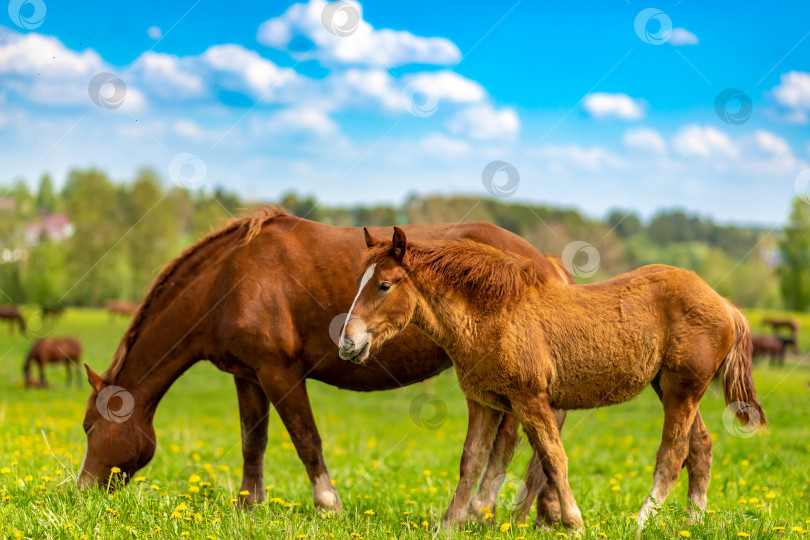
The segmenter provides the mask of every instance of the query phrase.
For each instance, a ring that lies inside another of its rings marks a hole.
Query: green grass
[[[147,479],[111,494],[95,489],[79,493],[73,480],[83,456],[85,439],[81,426],[89,387],[66,389],[62,368],[50,372],[51,389],[26,391],[21,386],[21,365],[30,341],[0,329],[0,417],[0,538],[181,538],[186,532],[190,538],[346,538],[353,533],[365,538],[427,538],[437,535],[437,526],[454,490],[467,413],[452,371],[437,377],[432,388],[420,384],[402,390],[367,394],[352,393],[310,382],[309,387],[327,461],[346,510],[339,516],[323,516],[314,510],[307,476],[280,421],[272,415],[266,462],[267,503],[247,513],[232,505],[242,477],[238,409],[231,378],[202,362],[176,383],[157,411],[158,450],[151,464],[140,473]],[[722,424],[723,401],[719,388],[711,388],[700,407],[714,442],[713,478],[709,491],[709,510],[702,525],[685,523],[686,472],[662,509],[644,532],[644,538],[678,538],[686,530],[695,538],[737,538],[740,532],[755,538],[794,538],[810,527],[808,481],[810,477],[810,429],[808,425],[808,369],[789,362],[784,368],[757,367],[754,380],[770,422],[768,428],[751,438],[734,437]],[[571,486],[585,517],[585,538],[634,538],[634,515],[648,491],[663,418],[658,400],[649,389],[632,402],[611,408],[570,413],[564,432],[564,441],[569,458]],[[84,341],[86,362],[101,372],[106,367],[126,323],[93,310],[68,310],[53,335],[75,334]],[[506,530],[508,511],[498,508],[493,527],[472,524],[452,537],[515,538],[559,538],[563,529],[544,532],[512,522]],[[435,392],[447,404],[447,417],[440,429],[428,430],[415,424],[408,412],[414,397],[426,391]],[[522,477],[530,451],[523,441],[510,471]],[[202,477],[196,485],[188,482],[193,473]],[[763,315],[753,311],[748,315],[755,321]],[[504,502],[516,488],[507,486]],[[197,494],[188,488],[203,485]],[[802,342],[809,349],[806,330]]]

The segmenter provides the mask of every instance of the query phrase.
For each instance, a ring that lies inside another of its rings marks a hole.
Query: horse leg
[[[686,463],[688,475],[688,500],[691,504],[687,508],[690,513],[702,512],[706,511],[708,486],[711,477],[712,453],[712,442],[701,417],[697,411],[689,434],[689,451]]]
[[[536,527],[544,527],[548,523],[560,521],[560,506],[556,489],[548,482],[536,452],[532,456],[526,475],[526,487],[525,496],[516,507],[512,515],[514,522],[524,522],[530,510],[532,502],[536,499],[537,516],[535,522]],[[558,428],[561,432],[566,416],[566,410],[556,410],[554,414]]]
[[[40,376],[40,386],[44,388],[48,385],[47,384],[45,376],[45,371],[44,366],[45,362],[40,358],[37,358],[38,368]]]
[[[473,488],[480,476],[487,457],[487,450],[493,448],[493,442],[504,414],[467,398],[469,417],[468,428],[461,458],[459,481],[453,498],[443,518],[443,523],[446,528],[463,525],[467,518],[468,507]]]
[[[677,374],[664,370],[659,380],[665,416],[661,445],[658,450],[653,478],[653,485],[638,514],[637,519],[638,527],[642,528],[656,505],[664,502],[675,483],[689,455],[690,432],[697,412],[697,404],[702,392],[690,388],[694,383],[694,375],[690,374],[680,378]]]
[[[511,399],[516,414],[523,424],[525,430],[537,454],[540,463],[549,483],[556,489],[559,501],[561,522],[566,526],[582,529],[584,525],[580,511],[572,494],[568,483],[567,460],[562,443],[554,412],[550,405],[548,394],[532,395],[522,399]]]
[[[707,502],[707,494],[712,462],[712,443],[698,410],[689,433],[689,449],[687,457],[684,463],[688,474],[688,501],[692,503],[687,510],[691,513],[695,513],[695,510],[705,511]],[[652,382],[652,386],[663,403],[663,397],[658,378]]]
[[[517,445],[520,439],[517,422],[512,414],[504,414],[501,422],[481,480],[470,504],[470,511],[476,520],[485,508],[495,514],[496,499],[503,483],[504,477]]]
[[[72,361],[68,358],[65,362],[66,369],[66,373],[67,385],[69,389],[72,384]]]
[[[260,384],[279,414],[289,434],[298,454],[306,469],[313,489],[314,503],[317,508],[333,512],[341,512],[343,507],[337,491],[332,484],[322,453],[322,443],[314,420],[305,385],[305,378],[289,372],[271,371],[265,375],[260,374]],[[274,365],[273,370],[279,369]]]
[[[264,479],[263,475],[264,455],[267,445],[268,424],[269,416],[269,401],[261,386],[254,382],[234,376],[239,406],[242,444],[243,466],[243,478],[239,492],[248,491],[249,495],[240,498],[240,502],[244,505],[264,502]]]

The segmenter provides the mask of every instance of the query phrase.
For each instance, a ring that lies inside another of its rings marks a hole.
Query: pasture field
[[[344,503],[344,512],[334,517],[315,512],[309,482],[287,434],[275,413],[271,417],[265,465],[267,502],[246,513],[233,505],[241,479],[240,427],[232,378],[203,362],[193,368],[168,392],[156,414],[158,449],[152,462],[129,486],[110,495],[98,489],[79,493],[74,482],[86,446],[81,424],[90,389],[82,375],[80,389],[66,387],[63,367],[49,371],[50,390],[23,390],[21,367],[31,341],[0,327],[0,538],[426,538],[442,536],[437,526],[454,488],[466,423],[466,407],[451,370],[431,382],[393,391],[365,394],[338,390],[313,381],[308,384],[330,471]],[[720,388],[712,386],[700,405],[701,412],[714,442],[713,478],[709,490],[709,511],[700,524],[685,521],[686,475],[684,470],[675,490],[644,532],[643,538],[799,538],[810,529],[810,430],[808,426],[810,363],[798,364],[792,359],[781,369],[758,364],[753,377],[770,425],[752,437],[723,423],[724,404]],[[634,538],[636,529],[633,518],[649,489],[664,414],[651,389],[629,403],[605,409],[570,412],[563,434],[569,461],[571,486],[586,520],[582,538]],[[85,360],[99,372],[105,370],[127,322],[97,310],[68,309],[52,335],[75,334],[85,346]],[[558,528],[543,532],[533,527],[533,515],[527,523],[510,523],[508,508],[521,483],[510,478],[498,508],[493,508],[485,526],[471,523],[452,538],[561,538],[574,535]],[[530,454],[525,438],[509,471],[521,478]],[[810,350],[810,320],[803,319],[802,349]],[[417,397],[428,391],[439,397],[419,410]],[[747,314],[756,325],[764,314],[753,310]]]

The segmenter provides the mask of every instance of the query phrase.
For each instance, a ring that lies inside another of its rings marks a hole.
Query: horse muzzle
[[[345,338],[342,340],[342,344],[339,350],[339,355],[341,359],[349,361],[356,364],[362,364],[368,358],[371,344],[371,339],[368,335],[361,343],[357,343],[353,340],[349,338]]]

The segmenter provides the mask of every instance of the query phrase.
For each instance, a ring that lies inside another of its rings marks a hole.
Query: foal
[[[711,442],[698,413],[698,402],[716,373],[723,367],[725,395],[741,422],[764,423],[764,414],[755,394],[751,373],[751,344],[748,324],[740,312],[691,272],[662,265],[648,266],[601,283],[578,286],[553,282],[540,275],[531,260],[467,240],[426,244],[407,243],[403,230],[395,228],[392,242],[381,242],[366,233],[365,274],[341,335],[340,357],[358,364],[412,322],[450,355],[469,408],[469,426],[460,465],[460,482],[444,518],[445,527],[465,522],[470,495],[503,412],[511,412],[522,422],[550,483],[558,493],[563,525],[582,528],[583,521],[567,480],[567,460],[554,419],[553,409],[586,409],[629,401],[651,384],[663,403],[665,415],[662,440],[657,456],[652,488],[637,517],[642,526],[655,505],[664,501],[685,464],[689,469],[689,501],[700,510],[705,510],[711,460]]]

